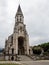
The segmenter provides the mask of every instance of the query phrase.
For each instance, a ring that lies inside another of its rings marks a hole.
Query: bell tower
[[[20,6],[19,4],[18,9],[15,17],[15,21],[18,22],[23,22],[24,17]]]
[[[21,29],[24,23],[24,17],[20,6],[19,4],[15,17],[15,23],[14,32],[18,32],[18,27],[16,26],[21,25]],[[24,24],[24,26],[25,26],[25,25]],[[20,29],[20,26],[19,27]]]
[[[20,6],[19,4],[17,12],[15,16],[15,24],[14,28],[13,39],[14,39],[13,44],[15,44],[16,54],[22,55],[25,54],[29,54],[29,39],[28,34],[26,30],[26,25],[24,23],[24,17]]]

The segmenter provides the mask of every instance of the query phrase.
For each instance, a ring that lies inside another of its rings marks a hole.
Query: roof
[[[23,17],[23,14],[20,6],[19,4],[18,9],[16,15],[17,16],[18,15],[22,15]]]

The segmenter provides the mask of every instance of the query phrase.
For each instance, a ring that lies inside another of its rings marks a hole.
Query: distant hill
[[[3,49],[0,48],[0,53],[3,52]]]

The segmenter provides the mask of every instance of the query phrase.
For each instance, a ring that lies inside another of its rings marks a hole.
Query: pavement
[[[49,65],[49,61],[47,60],[44,60],[40,61],[22,61],[24,62],[20,61],[22,63],[20,64],[29,65]]]
[[[0,61],[0,64],[8,63],[12,64],[16,64],[27,65],[49,65],[49,60],[40,60],[38,61]]]

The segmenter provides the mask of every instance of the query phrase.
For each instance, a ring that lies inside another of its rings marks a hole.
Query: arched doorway
[[[14,59],[13,55],[11,58],[12,62]]]
[[[23,37],[19,37],[18,40],[18,55],[24,55],[25,54],[24,45],[24,38]]]
[[[12,54],[14,54],[14,48],[12,48]]]
[[[14,52],[14,48],[10,49],[12,50],[12,55],[11,59],[13,62],[14,59],[14,55],[13,57]]]

